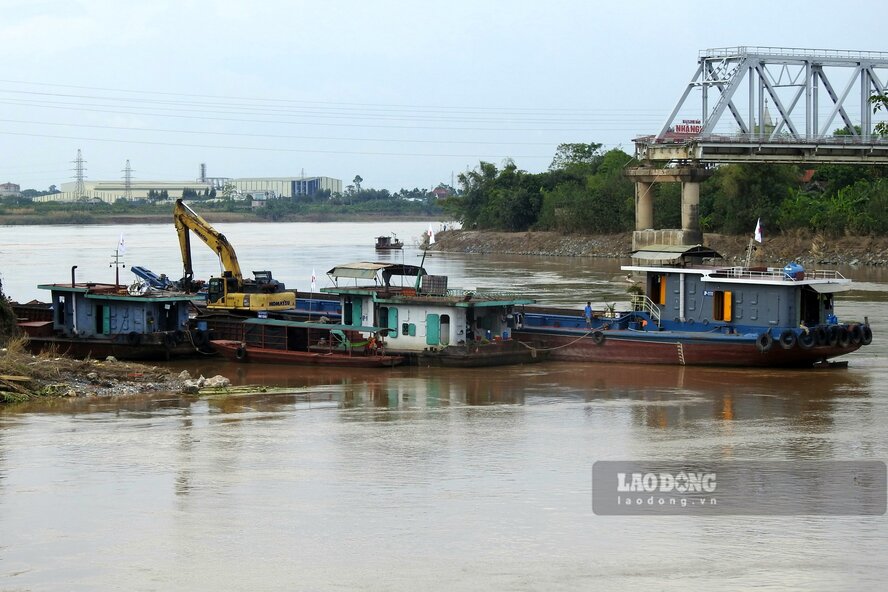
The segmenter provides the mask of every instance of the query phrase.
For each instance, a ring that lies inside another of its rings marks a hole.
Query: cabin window
[[[409,336],[416,336],[416,327],[414,323],[402,323],[402,335]]]
[[[450,316],[446,314],[440,315],[440,343],[443,345],[449,345],[450,341]]]
[[[65,297],[61,296],[58,299],[56,312],[57,318],[57,324],[63,326],[65,325],[65,317],[66,301]]]
[[[720,321],[732,321],[732,293],[729,291],[713,291],[713,319]]]

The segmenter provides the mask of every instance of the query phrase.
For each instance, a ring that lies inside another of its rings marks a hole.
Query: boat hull
[[[610,330],[593,332],[535,329],[531,330],[517,330],[512,334],[516,340],[534,340],[540,343],[543,350],[547,351],[551,360],[638,364],[665,364],[707,366],[759,367],[808,367],[857,350],[861,344],[835,345],[818,345],[805,349],[796,344],[790,348],[785,348],[775,341],[763,351],[757,343],[757,335],[702,334],[691,332]]]
[[[516,340],[509,340],[463,346],[450,346],[435,351],[429,350],[415,355],[412,360],[418,365],[425,366],[460,367],[488,367],[519,364],[533,363],[541,361],[547,357],[546,353],[528,343],[523,343]]]
[[[29,337],[27,347],[29,351],[35,354],[43,352],[55,352],[59,354],[82,359],[88,358],[103,359],[112,356],[119,360],[141,361],[146,360],[168,360],[172,358],[199,355],[198,347],[187,341],[180,343],[151,342],[141,341],[137,343],[119,342],[95,339],[54,337]]]
[[[360,354],[350,355],[344,353],[282,350],[258,347],[246,345],[239,341],[229,340],[211,340],[210,344],[212,348],[226,358],[242,363],[285,364],[290,365],[329,366],[354,367],[390,367],[399,365],[404,362],[404,357],[392,355],[366,355]]]

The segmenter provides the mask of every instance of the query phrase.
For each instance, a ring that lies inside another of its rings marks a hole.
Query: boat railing
[[[479,289],[447,289],[445,296],[465,299],[472,298],[491,300],[513,300],[522,298],[523,297],[515,293],[505,292],[501,292],[493,290]]]
[[[660,323],[660,311],[658,306],[649,298],[643,294],[631,294],[631,303],[634,311],[639,311],[646,312],[650,317],[656,321],[658,326]]]
[[[737,267],[722,268],[713,274],[714,277],[723,277],[743,279],[748,279],[798,281],[803,279],[808,280],[845,280],[844,276],[839,272],[835,270],[808,270],[798,273],[789,272],[781,268],[763,268],[759,269],[736,266]]]

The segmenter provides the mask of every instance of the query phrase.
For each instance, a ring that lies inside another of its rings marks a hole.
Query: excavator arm
[[[223,269],[228,277],[233,278],[238,286],[243,285],[243,278],[235,251],[224,235],[215,230],[210,224],[180,199],[175,202],[174,213],[174,222],[178,235],[184,271],[182,284],[190,284],[193,278],[193,270],[190,243],[190,232],[194,232],[207,246],[217,253]]]

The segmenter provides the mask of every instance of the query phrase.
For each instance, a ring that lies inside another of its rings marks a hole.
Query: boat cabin
[[[119,335],[143,335],[161,332],[173,332],[187,329],[191,296],[182,293],[152,292],[132,294],[124,287],[111,284],[80,283],[76,284],[50,284],[37,286],[51,292],[53,314],[52,329],[59,336],[84,338],[113,338]]]
[[[356,262],[334,267],[327,273],[335,285],[320,291],[339,296],[342,310],[342,323],[347,325],[387,327],[387,347],[388,351],[409,353],[436,351],[453,346],[509,340],[515,324],[514,308],[535,301],[513,295],[449,288],[446,276],[429,275],[422,267],[399,264],[368,262]]]
[[[382,250],[402,249],[404,243],[398,239],[394,233],[389,236],[380,236],[376,237],[375,249]]]
[[[850,281],[835,271],[807,271],[795,262],[781,268],[759,267],[722,267],[702,265],[704,259],[721,258],[719,254],[705,247],[653,245],[632,253],[635,264],[621,267],[624,271],[644,273],[643,295],[635,299],[635,309],[645,309],[656,318],[661,329],[710,330],[720,329],[725,332],[748,332],[762,329],[812,327],[836,323],[833,308],[833,294],[850,289]]]

